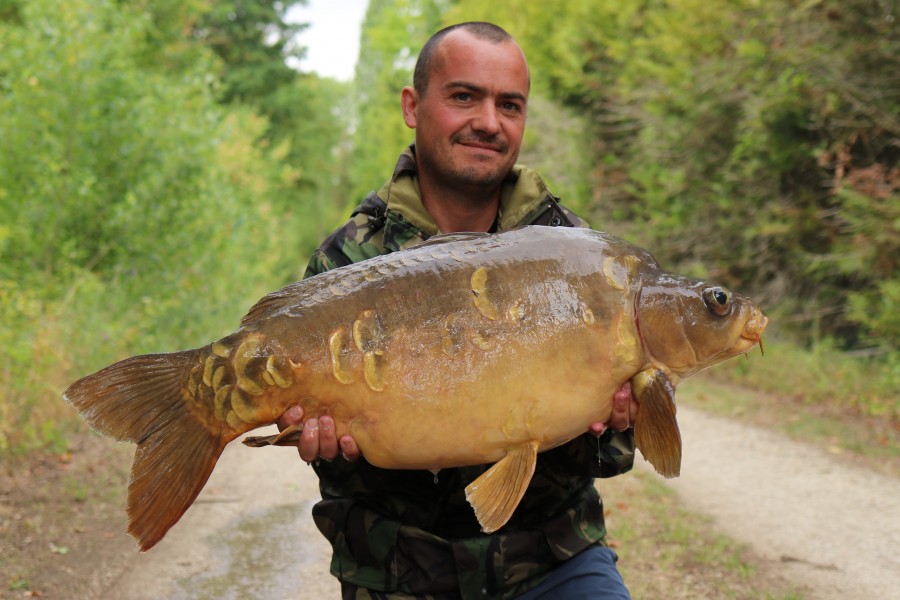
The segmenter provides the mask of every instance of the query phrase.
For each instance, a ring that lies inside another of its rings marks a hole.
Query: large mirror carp
[[[352,434],[367,461],[386,469],[431,469],[496,463],[467,488],[467,497],[484,531],[496,531],[510,518],[531,480],[537,455],[584,434],[592,423],[608,420],[614,392],[629,379],[640,408],[634,430],[637,448],[666,478],[680,474],[681,441],[675,416],[674,391],[680,380],[708,366],[749,351],[760,342],[768,320],[751,301],[720,286],[664,272],[648,252],[611,235],[593,230],[534,226],[498,234],[455,234],[437,237],[411,249],[382,256],[308,278],[262,298],[242,320],[239,330],[206,346],[181,352],[137,356],[118,362],[71,385],[63,396],[97,432],[137,444],[128,497],[129,530],[144,551],[156,544],[187,510],[206,482],[226,444],[253,429],[274,423],[289,406],[301,404],[307,416],[331,414],[338,435]],[[296,442],[298,432],[288,430],[279,435],[250,441],[258,445]]]

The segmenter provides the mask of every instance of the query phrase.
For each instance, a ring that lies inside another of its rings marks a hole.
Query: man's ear
[[[419,97],[417,92],[412,86],[405,86],[401,92],[401,106],[405,123],[410,129],[415,129],[417,125],[417,114],[416,110],[418,105]]]

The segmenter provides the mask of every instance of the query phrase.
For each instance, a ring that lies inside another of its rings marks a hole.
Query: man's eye
[[[518,104],[509,102],[511,103],[504,103],[501,105],[501,109],[506,111],[513,112],[521,112],[521,108]]]
[[[455,94],[455,99],[462,102],[467,102],[471,100],[472,98],[471,94],[463,92],[462,92]]]

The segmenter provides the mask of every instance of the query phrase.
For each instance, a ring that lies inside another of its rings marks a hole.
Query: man
[[[627,384],[615,394],[610,422],[593,424],[589,434],[540,455],[531,485],[508,524],[490,536],[482,533],[464,496],[464,487],[486,470],[486,466],[444,470],[438,473],[379,469],[367,463],[349,435],[336,440],[334,422],[328,415],[308,418],[299,446],[301,458],[314,464],[324,499],[312,509],[316,524],[333,545],[332,573],[341,580],[343,598],[630,598],[615,567],[615,554],[604,546],[605,531],[602,506],[592,480],[630,470],[634,453],[633,435],[628,428],[637,410]],[[404,88],[401,95],[402,118],[415,132],[415,144],[402,154],[392,178],[376,193],[370,194],[346,224],[325,241],[309,263],[307,276],[417,244],[435,234],[465,231],[500,231],[531,224],[585,226],[584,222],[559,204],[536,173],[516,164],[524,131],[530,82],[527,64],[519,46],[505,31],[489,23],[466,23],[439,31],[423,48],[414,71],[414,86]],[[279,427],[303,422],[302,408],[292,407],[280,420]],[[422,427],[439,427],[440,423],[423,423]]]

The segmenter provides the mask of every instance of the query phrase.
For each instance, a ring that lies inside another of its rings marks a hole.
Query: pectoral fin
[[[303,429],[303,424],[299,424],[290,426],[277,434],[265,436],[248,436],[243,440],[243,444],[250,447],[261,447],[270,445],[287,446],[296,446],[299,442]]]
[[[676,407],[674,399],[674,387],[663,370],[649,369],[636,374],[632,379],[632,387],[639,406],[638,416],[634,427],[636,445],[641,451],[645,459],[653,465],[657,472],[668,478],[675,477],[680,474],[682,443],[676,417]]]
[[[509,519],[521,500],[532,478],[535,468],[538,446],[537,442],[533,441],[511,449],[507,455],[474,481],[466,487],[466,498],[475,511],[475,515],[484,532],[491,533],[503,526]]]

